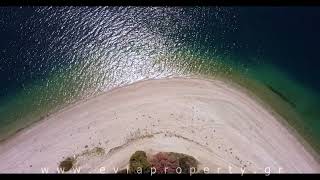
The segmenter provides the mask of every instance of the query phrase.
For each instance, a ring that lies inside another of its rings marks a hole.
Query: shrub
[[[75,159],[71,157],[69,157],[67,158],[61,162],[60,161],[59,168],[65,171],[69,171],[73,166],[75,162]]]
[[[176,168],[179,167],[179,163],[177,158],[173,155],[168,153],[162,152],[158,152],[160,153],[155,154],[150,161],[151,162],[151,166],[155,168],[156,169],[156,173],[162,174],[167,173],[167,174],[174,173],[176,172]],[[167,168],[166,170],[164,169]]]
[[[140,168],[142,169],[142,173],[150,173],[150,168],[151,168],[150,164],[147,159],[146,153],[143,151],[136,151],[131,157],[129,163],[129,173],[134,173],[135,175]]]

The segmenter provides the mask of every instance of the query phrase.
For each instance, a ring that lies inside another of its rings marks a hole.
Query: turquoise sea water
[[[300,133],[313,143],[315,148],[319,148],[320,136],[319,106],[320,94],[317,47],[319,26],[317,20],[320,15],[320,8],[234,7],[168,7],[39,7],[31,8],[23,7],[0,7],[0,36],[2,40],[0,44],[0,133],[1,139],[63,107],[80,99],[87,98],[107,91],[114,88],[146,79],[180,76],[221,76],[228,77],[235,81],[240,81],[264,100],[298,129]],[[269,98],[265,92],[272,93],[276,100]],[[252,82],[261,89],[256,88],[245,82]]]

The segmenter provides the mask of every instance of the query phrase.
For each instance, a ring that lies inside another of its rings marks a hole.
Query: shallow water
[[[261,8],[249,7],[200,7],[196,8],[160,7],[36,7],[32,8],[22,7],[0,7],[0,125],[0,136],[4,137],[54,111],[81,98],[87,98],[120,86],[147,79],[176,76],[207,75],[211,76],[237,74],[254,81],[278,96],[279,100],[287,103],[296,113],[303,126],[303,132],[316,143],[320,142],[319,99],[320,84],[318,66],[318,43],[320,39],[318,18],[320,17],[319,8],[275,7]]]

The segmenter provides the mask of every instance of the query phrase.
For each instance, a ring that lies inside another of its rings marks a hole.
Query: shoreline
[[[274,118],[281,123],[284,128],[288,130],[292,136],[297,139],[299,143],[303,144],[305,149],[311,154],[316,161],[318,161],[317,156],[311,147],[305,145],[307,142],[304,141],[303,137],[292,128],[289,123],[283,123],[287,121],[276,113],[270,112],[271,108],[266,106],[267,104],[262,102],[261,99],[252,93],[247,89],[236,83],[229,80],[217,78],[213,79],[188,77],[170,77],[172,78],[160,79],[152,79],[142,80],[138,82],[131,84],[126,85],[112,89],[111,90],[93,97],[87,98],[68,105],[65,107],[49,115],[43,119],[41,119],[32,123],[26,127],[21,129],[16,133],[0,142],[2,145],[9,143],[14,139],[20,137],[20,139],[23,134],[27,134],[34,129],[38,129],[35,127],[41,126],[44,124],[52,123],[51,119],[54,119],[75,109],[82,105],[92,101],[99,101],[96,99],[107,97],[111,98],[110,96],[120,91],[124,91],[129,88],[138,87],[142,84],[146,84],[154,82],[166,82],[175,81],[180,82],[185,81],[192,82],[201,81],[204,83],[213,84],[218,82],[233,90],[235,92],[241,95],[245,94],[249,99],[249,100],[254,101],[266,111],[269,111],[266,113],[271,113]],[[10,146],[7,149],[0,146],[0,160],[3,153],[3,151],[7,151]],[[317,164],[319,167],[319,162]]]
[[[301,131],[297,127],[299,122],[288,121],[287,117],[296,119],[301,120],[299,116],[292,108],[291,104],[281,99],[279,99],[278,95],[268,88],[262,86],[258,84],[254,81],[249,79],[241,79],[245,81],[240,83],[240,82],[232,76],[228,79],[222,77],[216,78],[238,89],[246,94],[251,98],[252,98],[259,104],[275,117],[281,124],[289,130],[291,134],[295,136],[299,141],[299,142],[303,144],[307,151],[314,157],[316,161],[320,164],[320,149],[317,149],[316,142],[312,141],[309,137],[305,137],[305,132]],[[265,96],[270,96],[272,100],[279,101],[283,105],[287,105],[283,108],[276,109],[272,106],[273,104],[265,99]],[[245,86],[246,82],[250,84],[249,86]],[[205,79],[210,81],[210,76]],[[243,78],[239,74],[237,77]],[[199,75],[197,79],[202,79]],[[260,88],[257,91],[256,88]]]

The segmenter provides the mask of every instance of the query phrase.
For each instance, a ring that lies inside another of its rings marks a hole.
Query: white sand
[[[315,159],[288,129],[281,124],[277,119],[260,104],[237,87],[219,80],[208,80],[175,78],[173,79],[144,81],[120,88],[88,100],[80,102],[50,116],[46,119],[38,122],[32,126],[21,131],[0,144],[0,173],[14,172],[23,173],[41,173],[41,168],[47,168],[52,173],[57,171],[58,164],[66,157],[76,155],[77,159],[76,166],[81,168],[81,172],[100,172],[100,170],[111,173],[116,169],[126,167],[130,155],[137,150],[144,150],[148,153],[154,153],[160,151],[172,151],[188,154],[195,157],[200,163],[200,168],[208,167],[210,173],[230,173],[241,172],[241,167],[245,169],[245,173],[251,172],[264,173],[270,169],[272,173],[278,173],[279,169],[283,172],[320,172],[320,165]],[[87,153],[83,151],[92,149],[96,147],[102,147],[106,153],[101,155]]]

